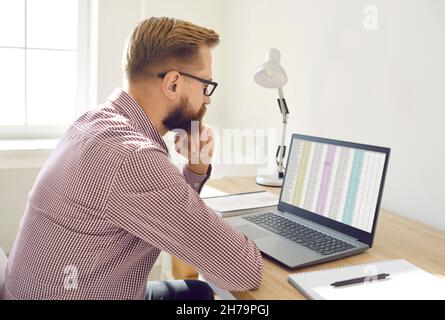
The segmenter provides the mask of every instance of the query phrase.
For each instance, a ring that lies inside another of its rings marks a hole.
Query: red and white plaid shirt
[[[263,270],[262,258],[255,244],[230,226],[205,205],[198,194],[208,177],[195,174],[185,168],[182,174],[170,161],[167,148],[158,131],[139,105],[126,93],[120,90],[114,93],[106,103],[80,117],[68,130],[40,172],[30,194],[25,214],[7,267],[6,278],[6,296],[10,299],[144,299],[148,275],[161,250],[176,256],[192,265],[210,282],[224,289],[233,291],[254,289],[260,284]]]

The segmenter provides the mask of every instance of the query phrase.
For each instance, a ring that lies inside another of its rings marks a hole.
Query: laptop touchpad
[[[246,225],[237,226],[236,229],[238,230],[252,240],[262,238],[271,236],[271,235],[259,229],[252,226],[246,224]]]

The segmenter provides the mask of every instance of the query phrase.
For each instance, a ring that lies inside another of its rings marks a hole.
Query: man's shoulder
[[[76,120],[70,129],[70,131],[83,135],[86,139],[92,139],[104,145],[128,155],[136,151],[145,150],[145,152],[156,151],[166,153],[166,151],[152,138],[144,134],[135,124],[132,120],[109,105],[101,105],[87,112]]]

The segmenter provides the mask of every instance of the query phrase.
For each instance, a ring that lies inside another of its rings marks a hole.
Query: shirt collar
[[[121,111],[125,113],[129,118],[131,120],[135,123],[137,127],[143,134],[156,142],[168,153],[168,149],[158,130],[150,119],[145,113],[140,105],[127,93],[121,89],[116,89],[108,98],[109,101]]]

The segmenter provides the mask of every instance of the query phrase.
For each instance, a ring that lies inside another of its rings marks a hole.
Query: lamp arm
[[[279,96],[278,102],[283,119],[283,126],[281,144],[279,147],[277,154],[277,158],[278,174],[280,178],[283,178],[284,174],[283,164],[285,155],[286,148],[285,146],[285,142],[287,123],[289,113],[286,102],[284,98],[284,96],[282,88],[278,88]]]

